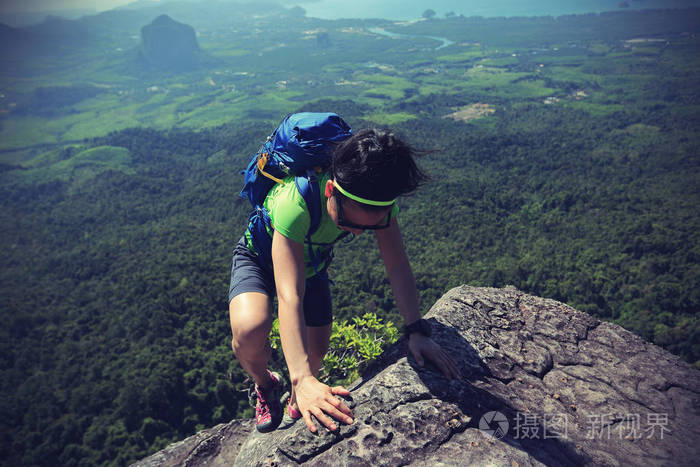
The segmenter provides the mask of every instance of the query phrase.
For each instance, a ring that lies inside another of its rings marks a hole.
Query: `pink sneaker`
[[[300,419],[302,416],[301,412],[297,409],[294,409],[291,404],[291,402],[288,402],[286,410],[289,417],[293,419],[294,420]]]
[[[272,387],[265,391],[256,384],[253,391],[250,392],[251,400],[256,399],[255,407],[256,415],[256,428],[259,432],[266,433],[275,430],[282,421],[283,411],[279,400],[280,396],[281,380],[280,375],[275,372],[267,371],[273,381]]]

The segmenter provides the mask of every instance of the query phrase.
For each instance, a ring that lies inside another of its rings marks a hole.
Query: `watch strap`
[[[409,325],[404,326],[404,333],[407,337],[414,333],[419,333],[429,338],[431,334],[431,330],[430,323],[426,320],[422,318],[414,322]]]

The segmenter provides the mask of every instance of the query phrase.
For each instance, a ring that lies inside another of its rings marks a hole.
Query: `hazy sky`
[[[468,16],[474,14],[488,16],[499,15],[566,14],[617,9],[620,0],[431,0],[286,0],[287,5],[302,4],[311,16],[332,18],[344,16],[351,17],[399,17],[403,11],[405,16],[418,18],[425,8],[431,7],[441,15],[450,10]],[[100,12],[136,1],[134,0],[0,0],[0,13],[34,12],[73,9],[83,9]],[[630,0],[629,5],[639,8],[674,8],[700,5],[700,0]],[[412,9],[409,15],[405,10]]]
[[[0,0],[0,11],[5,12],[20,12],[43,11],[49,11],[65,9],[84,9],[98,11],[108,10],[121,5],[131,3],[135,0]]]

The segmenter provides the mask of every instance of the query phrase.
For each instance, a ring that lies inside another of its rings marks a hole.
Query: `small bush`
[[[398,329],[390,322],[383,323],[374,313],[366,313],[361,317],[356,317],[349,323],[347,319],[340,322],[333,322],[328,351],[324,358],[320,372],[319,379],[330,385],[346,385],[353,381],[365,369],[369,362],[375,359],[391,344],[398,340]],[[281,345],[279,333],[279,322],[277,318],[273,323],[270,339],[271,346],[275,349],[280,349]]]

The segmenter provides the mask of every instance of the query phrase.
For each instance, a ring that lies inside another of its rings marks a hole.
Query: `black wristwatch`
[[[414,322],[409,325],[404,326],[404,333],[407,337],[414,333],[419,333],[427,337],[431,337],[431,327],[429,322],[425,319],[421,319]]]

